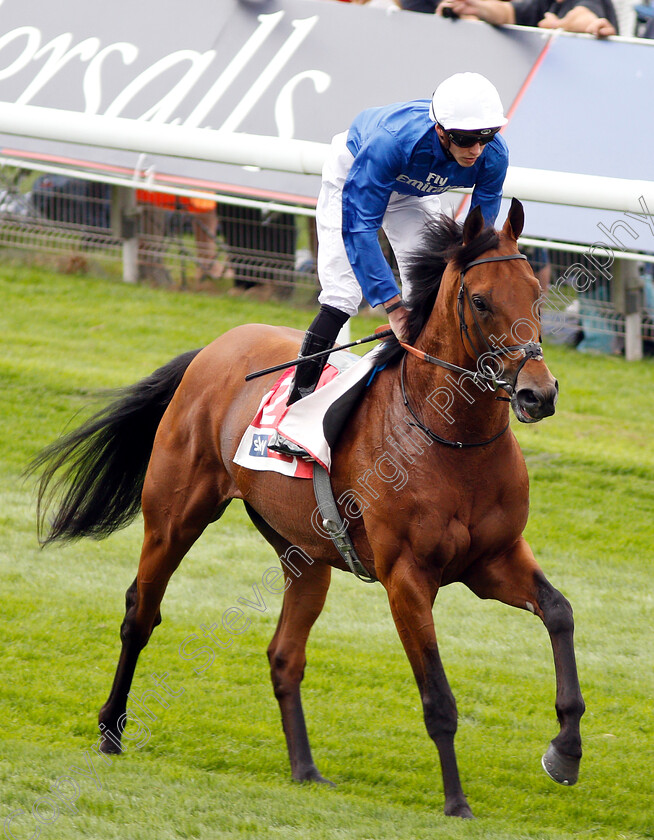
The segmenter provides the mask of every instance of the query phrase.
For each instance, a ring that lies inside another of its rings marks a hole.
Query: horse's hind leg
[[[171,469],[163,469],[166,458],[160,457],[152,462],[144,487],[143,506],[145,533],[137,577],[126,592],[126,612],[121,627],[122,648],[111,692],[99,715],[99,724],[102,735],[100,749],[107,754],[120,752],[121,738],[127,719],[126,709],[129,692],[140,652],[146,645],[154,628],[161,622],[160,605],[170,578],[187,552],[208,524],[218,518],[230,501],[225,499],[220,504],[215,475],[208,468],[202,476],[197,470],[170,462]],[[162,690],[150,695],[153,700],[162,695]]]
[[[493,598],[513,606],[529,610],[540,617],[548,630],[552,645],[556,677],[556,711],[561,731],[552,741],[542,760],[543,768],[552,779],[562,784],[571,785],[577,781],[581,754],[580,720],[585,708],[578,680],[573,640],[574,628],[572,608],[563,595],[551,585],[536,562],[528,544],[521,539],[511,550],[491,563],[471,569],[463,581],[481,598]]]

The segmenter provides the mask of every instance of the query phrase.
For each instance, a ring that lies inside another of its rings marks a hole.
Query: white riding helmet
[[[430,117],[446,130],[473,131],[504,126],[508,122],[503,113],[503,107],[497,89],[488,79],[478,73],[466,72],[456,74],[446,79],[438,86],[433,95],[429,113]]]

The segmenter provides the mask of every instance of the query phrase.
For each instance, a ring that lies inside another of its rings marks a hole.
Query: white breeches
[[[362,299],[362,292],[348,259],[342,236],[342,189],[354,159],[346,145],[347,131],[333,138],[330,151],[322,171],[322,184],[317,203],[316,218],[318,241],[318,275],[322,290],[319,296],[319,303],[333,306],[351,316],[356,314]],[[404,297],[408,296],[407,261],[419,246],[424,224],[440,215],[441,203],[438,196],[414,196],[392,192],[384,217],[382,227],[392,248],[398,265]]]

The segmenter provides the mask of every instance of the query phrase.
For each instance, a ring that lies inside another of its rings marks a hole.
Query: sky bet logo
[[[249,455],[257,457],[267,457],[267,450],[269,435],[267,434],[254,434]]]

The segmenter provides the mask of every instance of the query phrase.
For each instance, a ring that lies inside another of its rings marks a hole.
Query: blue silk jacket
[[[486,146],[477,162],[470,168],[459,166],[442,148],[435,130],[435,124],[429,116],[430,100],[415,100],[366,110],[355,118],[348,133],[347,145],[354,159],[343,189],[343,237],[348,258],[368,302],[374,306],[398,294],[397,283],[379,245],[378,234],[392,192],[421,196],[436,195],[456,187],[473,187],[471,210],[479,204],[487,224],[492,225],[499,211],[503,185],[508,165],[508,151],[505,141],[499,134]]]

